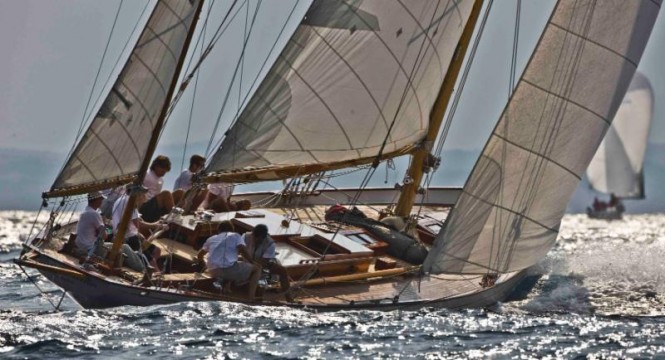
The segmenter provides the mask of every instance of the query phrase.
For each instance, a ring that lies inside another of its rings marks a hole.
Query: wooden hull
[[[289,259],[280,259],[289,270],[289,275],[296,286],[292,293],[296,302],[287,302],[282,295],[274,291],[265,293],[261,302],[248,302],[241,289],[223,294],[214,286],[211,278],[198,278],[192,282],[179,280],[167,281],[168,274],[147,285],[142,285],[141,274],[135,273],[133,278],[126,273],[102,273],[92,269],[83,269],[73,256],[60,253],[53,244],[31,249],[16,262],[22,265],[35,268],[70,295],[75,301],[85,308],[105,308],[127,305],[144,306],[191,301],[220,301],[259,305],[298,307],[326,311],[350,309],[416,309],[422,307],[463,308],[488,306],[508,299],[525,275],[526,271],[501,274],[493,286],[482,287],[482,275],[423,275],[413,265],[395,258],[385,260],[386,254],[372,253],[379,248],[365,248],[339,234],[333,244],[341,253],[316,253],[315,249],[324,247],[328,234],[318,228],[308,224],[320,224],[328,205],[338,203],[355,194],[355,190],[339,190],[298,195],[297,207],[291,208],[289,197],[283,197],[268,209],[250,210],[261,216],[253,218],[247,214],[223,213],[217,214],[223,218],[231,217],[240,228],[260,223],[277,224],[270,233],[281,246],[291,247],[281,252],[301,257],[314,256],[317,261],[317,275],[313,279],[306,275],[311,259],[295,258],[296,262],[289,266]],[[432,191],[427,197],[426,212],[430,218],[444,219],[459,193],[459,189],[440,189]],[[193,276],[191,264],[195,254],[191,243],[164,239],[163,249],[184,262],[181,268],[190,271],[175,275]],[[364,192],[363,204],[385,204],[384,199],[393,199],[395,189],[377,189]],[[191,241],[207,237],[210,225],[206,222],[203,227],[190,227]],[[281,224],[282,214],[296,215],[299,220],[289,225]],[[237,196],[254,200],[267,194],[238,194]],[[60,235],[60,240],[74,228],[71,223]],[[182,230],[191,221],[181,219]],[[375,217],[378,213],[367,214]]]
[[[306,308],[321,311],[372,309],[380,310],[408,309],[413,310],[424,307],[446,308],[450,309],[486,307],[507,300],[526,275],[526,270],[505,276],[495,286],[453,296],[443,296],[428,298],[415,298],[410,296],[394,299],[382,298],[368,299],[364,301],[329,303],[318,303],[304,300],[297,303],[289,303],[273,301],[251,302],[210,294],[206,296],[192,292],[176,290],[167,291],[149,287],[137,286],[109,279],[93,271],[88,271],[43,253],[35,260],[40,263],[78,273],[77,277],[68,273],[42,269],[38,271],[59,287],[84,308],[108,308],[127,305],[138,306],[145,306],[194,301],[220,301],[269,306],[285,306],[297,308]],[[418,283],[419,278],[410,280]],[[394,281],[391,285],[398,285]]]

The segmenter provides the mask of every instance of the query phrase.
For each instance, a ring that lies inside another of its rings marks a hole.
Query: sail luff
[[[439,234],[424,264],[424,270],[434,273],[478,274],[517,271],[533,265],[543,258],[554,243],[566,205],[618,108],[641,57],[659,10],[660,1],[625,2],[560,0],[557,5],[512,96],[474,168],[454,209],[449,217],[444,231]]]
[[[429,124],[428,131],[423,142],[424,146],[419,147],[413,154],[411,164],[407,172],[410,182],[403,184],[395,210],[396,216],[406,217],[410,216],[422,179],[424,173],[425,163],[430,153],[431,149],[427,144],[433,144],[437,137],[447,108],[449,103],[469,45],[483,4],[483,0],[476,0],[459,41],[458,45],[443,81],[438,95],[429,116],[430,120]]]
[[[382,154],[402,154],[410,152],[425,137],[429,121],[429,114],[472,8],[473,1],[445,2],[429,0],[408,0],[404,1],[368,0],[357,2],[316,0],[313,4],[234,125],[227,132],[222,144],[205,169],[215,179],[252,181],[277,179],[316,172],[323,168],[338,168],[351,163],[369,163]]]
[[[49,191],[43,195],[49,197],[81,194],[92,190],[121,185],[135,180],[147,149],[150,136],[161,112],[164,102],[168,102],[168,86],[171,82],[179,58],[183,50],[183,44],[191,27],[195,8],[199,1],[160,0],[155,6],[130,55],[110,91]]]

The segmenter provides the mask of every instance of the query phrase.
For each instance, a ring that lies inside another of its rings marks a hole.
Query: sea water
[[[60,311],[54,311],[51,302],[57,304],[61,297],[60,290],[34,271],[24,274],[11,260],[20,254],[21,241],[32,225],[33,212],[0,212],[0,358],[136,358],[149,356],[187,358],[546,358],[642,358],[665,357],[665,215],[628,215],[621,221],[590,220],[581,215],[566,215],[556,246],[535,269],[541,276],[530,293],[521,300],[498,304],[490,308],[453,311],[426,308],[416,311],[353,311],[326,313],[268,307],[254,307],[217,302],[185,303],[147,307],[122,307],[104,310],[84,310],[65,296]]]

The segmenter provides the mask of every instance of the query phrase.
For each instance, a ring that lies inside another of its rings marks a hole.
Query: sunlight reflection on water
[[[0,313],[0,353],[3,358],[57,358],[73,356],[114,358],[144,356],[180,356],[186,358],[230,358],[285,357],[289,358],[438,357],[486,358],[491,357],[573,357],[577,356],[614,357],[651,357],[665,353],[665,304],[662,278],[665,249],[665,215],[633,215],[620,222],[606,222],[575,215],[565,217],[557,245],[538,267],[544,275],[526,299],[498,305],[490,311],[478,309],[455,311],[429,309],[407,312],[350,311],[331,313],[316,313],[300,310],[219,303],[185,303],[147,307],[123,307],[105,310],[82,310],[69,300],[61,313],[50,312],[50,305],[10,261],[20,250],[20,235],[29,230],[30,213],[0,213],[0,254]],[[58,289],[40,276],[35,276],[36,282],[54,298],[59,296]]]

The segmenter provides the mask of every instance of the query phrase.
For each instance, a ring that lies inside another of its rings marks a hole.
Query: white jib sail
[[[186,38],[194,19],[200,0],[161,0],[156,5],[134,49],[111,90],[92,122],[53,185],[52,190],[112,181],[128,177],[137,173],[145,155],[154,126],[167,98],[167,93],[175,75],[178,61],[183,51]]]
[[[266,77],[225,138],[208,167],[209,172],[226,172],[236,169],[259,168],[276,168],[339,163],[345,161],[376,156],[390,131],[383,153],[389,153],[417,144],[427,132],[429,114],[473,5],[473,1],[398,0],[365,0],[361,1],[317,0],[313,4]]]
[[[433,273],[452,273],[481,274],[491,272],[501,273],[523,269],[535,264],[544,257],[554,243],[567,202],[574,191],[619,107],[641,57],[659,10],[661,1],[584,1],[560,0],[515,91],[470,176],[444,230],[438,236],[424,266],[425,271]]]
[[[612,193],[621,198],[644,198],[643,166],[653,111],[653,95],[652,88],[647,78],[640,73],[636,73],[612,124],[600,145],[586,172],[591,187],[599,192]]]

